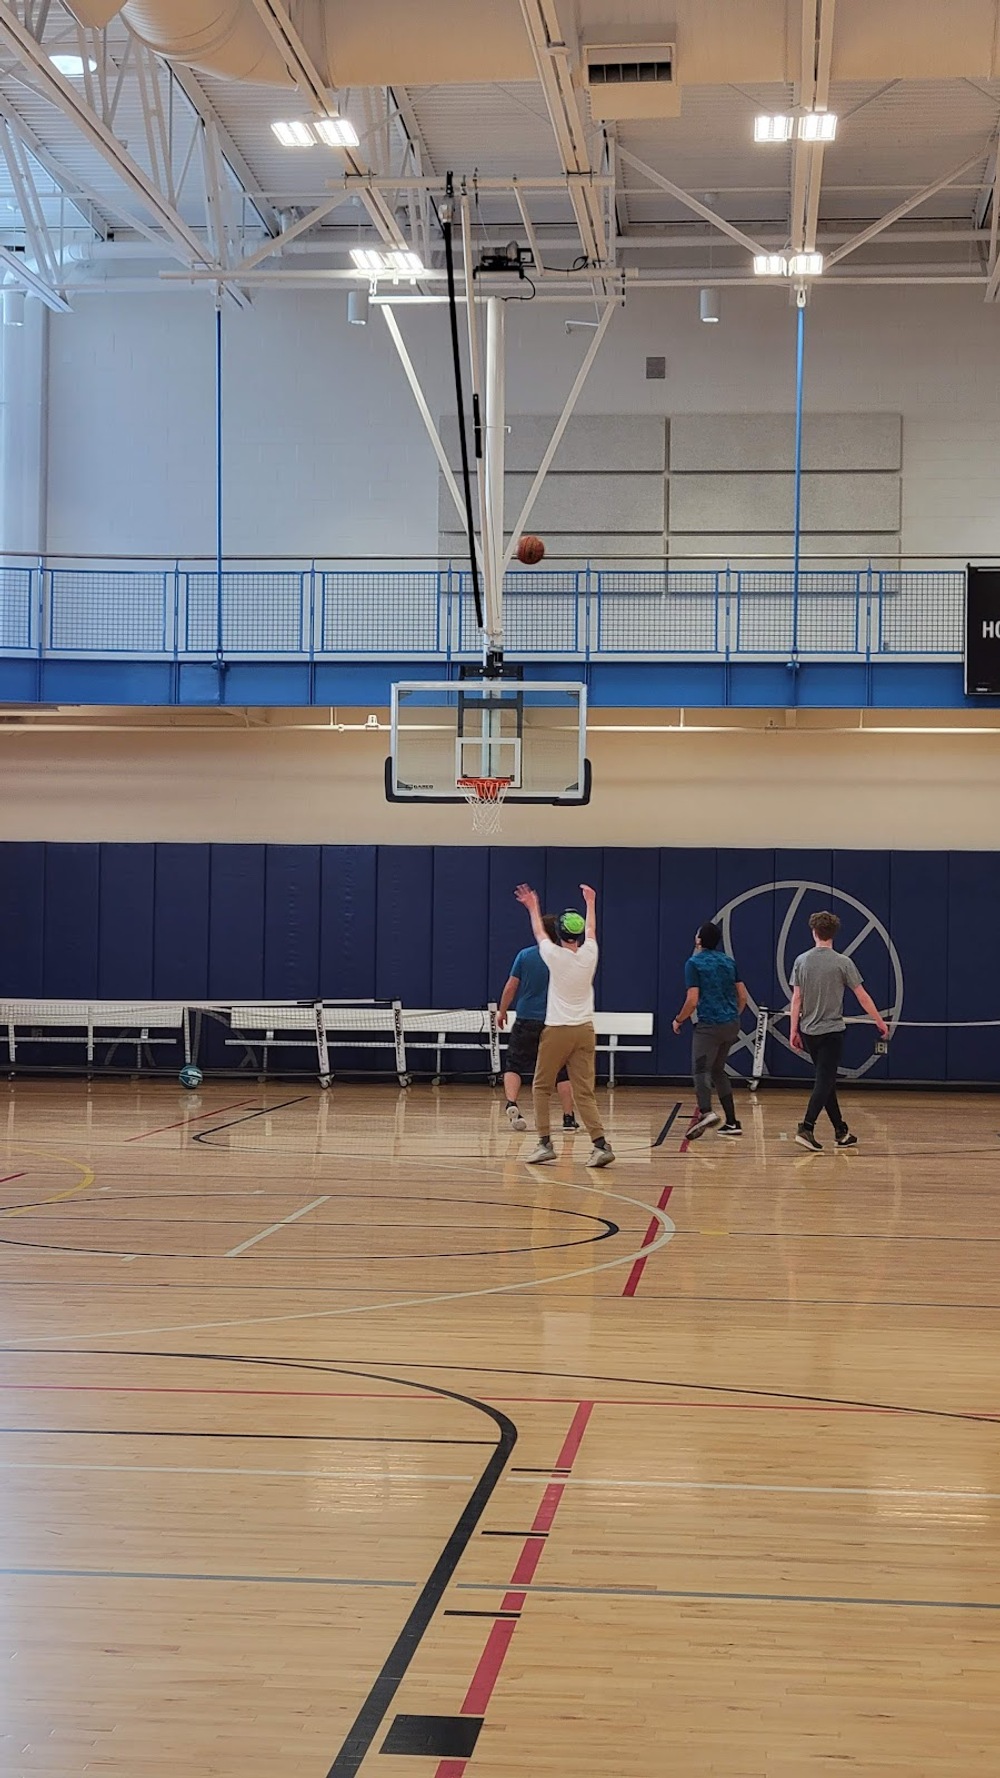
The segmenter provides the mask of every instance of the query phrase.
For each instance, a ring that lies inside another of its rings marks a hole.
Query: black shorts
[[[504,1063],[505,1071],[515,1073],[523,1080],[531,1080],[535,1071],[539,1044],[545,1021],[529,1020],[518,1017],[509,1035]],[[560,1070],[558,1080],[569,1079],[565,1068]]]

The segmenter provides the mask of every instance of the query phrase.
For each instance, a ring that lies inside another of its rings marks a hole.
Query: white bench
[[[316,1053],[320,1085],[327,1088],[333,1079],[329,1051],[339,1048],[363,1049],[378,1048],[391,1050],[400,1084],[407,1084],[401,1006],[398,1000],[387,1004],[323,1002],[309,1003],[242,1003],[230,1007],[230,1027],[240,1035],[225,1039],[227,1047],[261,1048],[262,1072],[266,1072],[269,1049],[310,1049]]]
[[[599,1054],[607,1054],[609,1058],[608,1086],[613,1088],[616,1083],[616,1060],[620,1054],[649,1054],[652,1049],[652,1043],[621,1042],[622,1038],[652,1037],[654,1026],[654,1015],[650,1012],[628,1012],[596,1011],[593,1020],[597,1040],[596,1049]],[[508,1026],[516,1024],[516,1014],[509,1013]]]
[[[19,1044],[76,1045],[83,1047],[88,1068],[94,1064],[96,1043],[108,1044],[107,1063],[120,1044],[135,1045],[137,1070],[142,1066],[143,1049],[151,1054],[155,1046],[182,1046],[184,1064],[192,1060],[188,1007],[178,1003],[117,1001],[11,1000],[0,1002],[0,1020],[10,1068],[17,1065]]]

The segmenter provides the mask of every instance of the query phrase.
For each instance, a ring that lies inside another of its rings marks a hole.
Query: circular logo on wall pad
[[[789,956],[789,942],[795,921],[805,896],[818,897],[817,905],[827,906],[843,920],[836,947],[844,954],[856,958],[863,947],[882,945],[887,953],[889,966],[889,1003],[879,1009],[893,1029],[901,1016],[904,990],[902,964],[886,925],[863,902],[847,893],[815,881],[785,879],[759,885],[732,898],[714,916],[715,923],[721,928],[723,948],[732,955],[740,946],[740,910],[759,897],[772,896],[781,921],[775,943],[775,971],[783,999],[779,1010],[786,1010],[791,1000],[790,970],[802,943]],[[844,1066],[841,1073],[853,1079],[864,1075],[881,1059],[875,1052],[857,1067]],[[771,1036],[792,1054],[787,1019],[772,1025]],[[731,1061],[743,1048],[753,1055],[754,1032],[743,1032],[731,1055]],[[756,1019],[759,1008],[748,989],[748,1004]],[[864,976],[864,963],[857,963]]]

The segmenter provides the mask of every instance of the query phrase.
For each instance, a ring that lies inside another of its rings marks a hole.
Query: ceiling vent
[[[584,77],[589,93],[592,116],[599,119],[618,120],[678,116],[680,109],[680,93],[676,79],[676,52],[673,43],[636,45],[592,45],[584,47]]]

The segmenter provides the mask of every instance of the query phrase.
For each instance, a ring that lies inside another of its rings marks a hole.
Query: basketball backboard
[[[590,768],[585,756],[586,688],[581,683],[490,679],[396,683],[392,688],[390,757],[386,762],[386,795],[390,801],[461,802],[469,800],[458,781],[472,777],[510,780],[505,796],[508,804],[583,804],[590,800]]]

